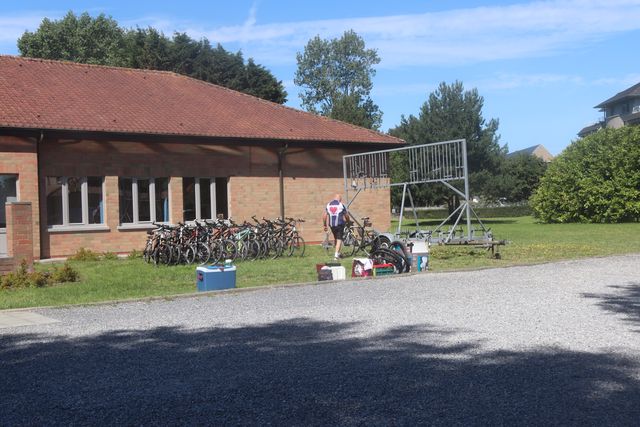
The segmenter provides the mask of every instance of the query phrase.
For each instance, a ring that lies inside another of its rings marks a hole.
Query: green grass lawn
[[[485,224],[492,229],[496,238],[512,242],[500,248],[501,259],[491,259],[486,250],[467,247],[451,247],[431,246],[430,271],[443,271],[461,269],[517,265],[593,256],[640,252],[640,224],[536,224],[531,217],[484,219]],[[0,290],[0,309],[76,304],[123,299],[191,293],[195,291],[195,266],[156,267],[145,264],[141,259],[124,259],[84,262],[71,262],[72,266],[80,272],[80,282],[63,284],[45,288],[34,288],[11,290]],[[315,264],[327,261],[327,255],[319,246],[307,247],[307,252],[303,258],[288,258],[238,263],[237,286],[243,287],[315,281],[316,275]],[[433,229],[439,222],[435,220],[422,220],[421,227]],[[345,259],[342,264],[350,271],[351,259]],[[37,269],[46,269],[52,267],[40,264]]]

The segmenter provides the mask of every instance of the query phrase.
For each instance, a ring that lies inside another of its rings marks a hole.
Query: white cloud
[[[339,37],[345,30],[352,29],[365,38],[368,46],[378,49],[382,62],[379,68],[392,68],[410,66],[470,64],[497,60],[548,56],[583,47],[585,44],[606,39],[617,33],[640,30],[640,0],[547,0],[501,6],[492,6],[450,10],[430,13],[259,24],[258,19],[259,1],[255,0],[249,9],[245,21],[233,26],[209,27],[197,21],[189,22],[158,16],[146,16],[119,22],[125,27],[152,26],[170,35],[175,31],[185,32],[195,38],[206,37],[213,43],[219,42],[232,50],[241,48],[247,57],[253,57],[259,62],[274,66],[295,64],[295,53],[302,50],[309,39],[317,34],[323,37]],[[0,42],[15,42],[25,29],[35,30],[44,16],[55,18],[62,14],[28,12],[22,15],[0,17]]]
[[[482,88],[482,90],[508,90],[525,87],[540,87],[556,85],[565,85],[569,84],[576,85],[585,85],[586,83],[583,77],[574,75],[542,73],[538,74],[525,74],[499,73],[489,79],[486,79],[475,82],[474,87]]]
[[[618,77],[606,77],[594,80],[593,83],[595,85],[608,86],[621,87],[621,90],[625,89],[629,86],[637,84],[640,80],[640,74],[636,73],[633,73]]]
[[[365,38],[368,46],[377,48],[383,61],[380,67],[394,67],[398,66],[469,63],[504,59],[542,56],[557,53],[581,43],[603,39],[615,33],[640,29],[640,0],[593,1],[589,0],[553,0],[503,6],[482,7],[421,14],[261,24],[255,20],[256,5],[252,6],[248,19],[242,25],[213,28],[191,28],[196,35],[207,37],[214,42],[242,44],[244,50],[259,60],[275,63],[290,63],[294,61],[296,51],[302,50],[308,39],[318,34],[322,37],[336,37],[346,30],[353,29]]]

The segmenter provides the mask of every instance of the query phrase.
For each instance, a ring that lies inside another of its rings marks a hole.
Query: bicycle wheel
[[[323,242],[322,241],[322,246],[328,256],[333,254],[334,243],[330,240],[330,232],[325,232],[325,238]]]
[[[162,264],[168,264],[171,258],[171,251],[169,246],[165,245],[158,245],[154,251],[151,257],[153,262],[156,266]]]
[[[210,255],[209,262],[212,264],[216,264],[220,263],[223,257],[222,242],[221,240],[212,240],[209,245],[210,251]]]
[[[259,258],[261,254],[262,250],[261,249],[261,245],[259,241],[251,239],[246,242],[247,250],[247,255],[246,259],[250,261],[253,261]]]
[[[281,256],[283,252],[284,248],[283,242],[279,239],[274,237],[275,238],[270,239],[269,246],[269,255],[268,255],[271,259],[275,259]]]
[[[375,264],[392,264],[394,267],[394,272],[397,274],[403,273],[408,267],[408,263],[405,257],[401,255],[397,252],[390,249],[380,248],[375,251],[371,252],[369,256],[373,259]]]
[[[379,235],[374,239],[373,244],[373,250],[380,248],[388,248],[391,242],[390,241],[388,237],[381,235]]]
[[[349,256],[353,256],[356,252],[358,248],[358,241],[356,236],[350,228],[343,237],[343,245],[342,250],[344,255]]]
[[[148,239],[146,243],[145,248],[143,251],[143,259],[146,263],[150,263],[152,262],[153,250],[153,242],[155,242],[151,239]]]
[[[300,257],[304,256],[305,250],[305,243],[304,239],[300,236],[293,236],[288,239],[286,247],[287,249],[287,256],[294,256]]]
[[[237,255],[237,246],[232,240],[226,239],[222,241],[223,259],[224,260],[225,260],[229,259],[233,261],[236,259]]]
[[[209,247],[203,243],[199,241],[196,245],[196,249],[195,258],[200,264],[204,264],[208,262],[211,255],[211,252]]]
[[[240,240],[236,242],[235,241],[236,247],[236,259],[239,261],[245,261],[248,254],[248,248],[246,243],[244,240]]]
[[[186,246],[184,251],[182,251],[182,260],[187,264],[191,264],[195,262],[197,249],[195,244],[190,245]]]
[[[362,240],[360,243],[360,249],[364,251],[366,255],[370,255],[374,251],[375,247],[374,243],[378,235],[373,231],[369,230],[364,233]]]
[[[181,263],[182,261],[182,251],[180,247],[176,245],[172,245],[169,250],[169,254],[168,258],[166,262],[167,265],[177,265]]]

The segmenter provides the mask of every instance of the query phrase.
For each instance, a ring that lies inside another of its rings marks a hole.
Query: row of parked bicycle
[[[269,258],[273,259],[284,256],[303,256],[305,251],[305,242],[297,230],[297,224],[304,222],[304,219],[284,218],[258,220],[254,215],[254,223],[245,222],[238,224],[229,219],[219,220],[197,220],[189,224],[170,225],[155,223],[156,229],[147,232],[148,236],[143,255],[144,259],[150,263],[170,265],[174,264],[211,263],[219,263],[226,260],[239,261]]]

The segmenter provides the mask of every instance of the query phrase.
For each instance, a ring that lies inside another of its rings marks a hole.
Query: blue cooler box
[[[197,289],[199,292],[216,290],[236,288],[236,266],[212,265],[210,266],[200,266],[196,268],[196,279]]]

